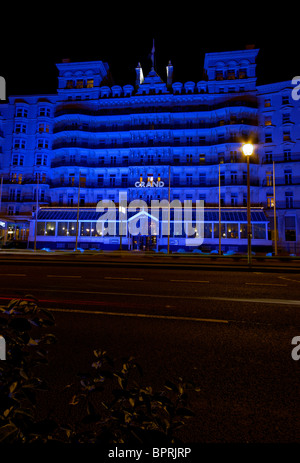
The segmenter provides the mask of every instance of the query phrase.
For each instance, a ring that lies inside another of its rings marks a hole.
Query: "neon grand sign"
[[[158,176],[156,182],[154,179],[153,175],[151,174],[147,176],[147,181],[144,181],[142,175],[140,176],[140,180],[136,182],[135,183],[135,187],[140,188],[149,188],[147,187],[153,188],[164,187],[164,183],[165,182],[161,181],[160,176]]]

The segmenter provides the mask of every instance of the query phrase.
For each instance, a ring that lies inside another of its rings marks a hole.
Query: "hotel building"
[[[66,60],[58,64],[58,86],[56,94],[11,96],[0,107],[0,167],[1,183],[0,234],[2,247],[12,240],[25,240],[29,248],[73,249],[77,246],[84,249],[141,249],[184,251],[201,250],[206,252],[217,251],[220,244],[223,252],[247,250],[247,160],[241,149],[244,143],[251,142],[255,147],[250,159],[250,187],[252,251],[265,253],[274,251],[276,227],[278,253],[299,254],[300,200],[300,120],[299,101],[292,99],[293,84],[289,81],[256,86],[256,59],[259,49],[248,48],[244,50],[206,54],[200,81],[175,82],[172,63],[167,64],[165,76],[158,76],[154,66],[144,75],[141,64],[136,65],[136,81],[123,87],[113,84],[108,64],[101,61],[73,62]],[[151,210],[151,204],[163,204],[163,200],[190,207],[193,222],[197,204],[204,204],[204,214],[201,221],[203,239],[197,244],[198,229],[192,236],[175,226],[178,217],[172,208],[168,217],[160,210]],[[104,212],[99,209],[99,201],[110,201],[108,221],[101,221]],[[122,214],[118,206],[134,204],[134,200],[143,201],[144,208],[128,209]],[[169,238],[163,231],[166,220],[170,228]],[[130,223],[141,230],[138,234],[131,233]],[[114,233],[107,233],[108,223],[113,224]]]

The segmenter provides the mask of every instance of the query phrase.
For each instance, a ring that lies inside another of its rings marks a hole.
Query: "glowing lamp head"
[[[254,148],[252,144],[251,143],[247,143],[245,144],[244,144],[242,148],[244,155],[248,156],[252,155]]]

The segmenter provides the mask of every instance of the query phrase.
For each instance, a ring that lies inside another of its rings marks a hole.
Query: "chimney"
[[[138,63],[138,66],[136,68],[136,85],[139,85],[143,83],[144,82],[144,78],[142,68],[140,63]]]
[[[167,74],[167,85],[169,88],[172,84],[173,76],[173,64],[172,66],[171,61],[169,61],[167,68],[166,66]]]

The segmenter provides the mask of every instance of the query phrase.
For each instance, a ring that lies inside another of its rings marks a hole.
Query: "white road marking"
[[[144,280],[144,278],[139,278],[123,277],[104,277],[104,279],[117,280],[130,280],[137,281],[135,280],[142,281]]]
[[[139,298],[143,297],[150,298],[184,299],[195,300],[216,300],[232,302],[241,303],[239,302],[252,303],[277,304],[278,305],[293,305],[300,306],[300,300],[279,299],[259,298],[261,299],[241,298],[215,297],[205,296],[190,296],[184,295],[180,296],[176,295],[156,294],[132,293],[111,292],[101,291],[72,290],[60,289],[56,288],[54,289],[50,288],[48,289],[32,288],[26,290],[29,292],[51,292],[70,293],[103,295],[112,296],[138,297]]]
[[[295,282],[300,283],[300,281],[298,280],[296,280],[284,277],[279,276],[278,278],[280,278],[286,280]]]
[[[117,316],[126,317],[147,318],[156,319],[189,321],[200,322],[221,323],[228,324],[229,322],[228,320],[212,319],[201,318],[187,317],[174,316],[156,315],[151,314],[131,313],[114,312],[98,311],[93,311],[73,309],[67,309],[47,308],[47,310],[56,312],[60,312],[69,313],[67,312],[85,314],[102,315]]]
[[[209,281],[195,280],[189,280],[177,279],[168,280],[171,282],[186,282],[201,283],[209,283]]]
[[[48,278],[81,278],[81,276],[79,275],[47,275]]]
[[[23,276],[24,277],[28,275],[24,274],[1,274],[0,276],[13,276],[22,277]]]
[[[286,284],[266,283],[250,283],[246,282],[245,284],[247,285],[260,286],[287,286]]]

